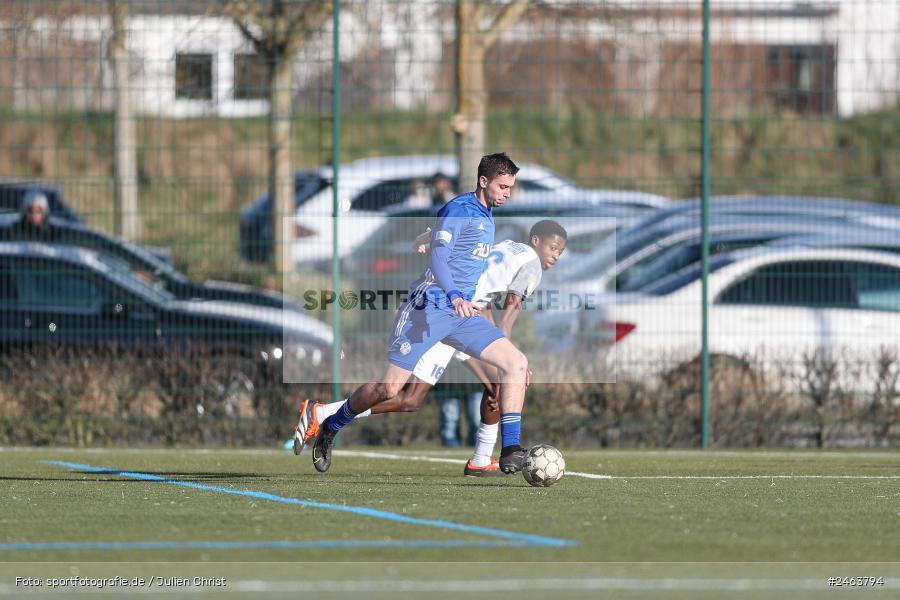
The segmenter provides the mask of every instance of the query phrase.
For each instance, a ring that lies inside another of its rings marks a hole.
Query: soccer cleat
[[[464,475],[471,477],[502,477],[506,475],[499,467],[498,461],[492,459],[488,465],[484,466],[477,466],[472,463],[472,459],[469,459],[466,464],[464,470]]]
[[[499,460],[498,466],[501,471],[506,474],[513,474],[518,472],[522,469],[527,451],[519,445],[503,447]]]
[[[301,403],[299,411],[300,418],[298,424],[295,428],[293,450],[295,455],[299,455],[305,447],[318,433],[320,426],[315,408],[320,404],[316,402],[311,402],[307,399]]]
[[[314,466],[317,471],[325,473],[330,468],[332,457],[332,448],[337,432],[332,431],[327,425],[331,416],[322,422],[312,448],[312,458]]]

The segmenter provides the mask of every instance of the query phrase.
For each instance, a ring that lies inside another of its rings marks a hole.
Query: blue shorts
[[[388,349],[388,359],[391,364],[412,372],[421,357],[439,341],[472,356],[479,357],[485,348],[504,335],[497,327],[486,319],[478,316],[468,318],[458,317],[453,308],[429,302],[423,305],[410,301],[397,312],[391,334],[391,339]]]

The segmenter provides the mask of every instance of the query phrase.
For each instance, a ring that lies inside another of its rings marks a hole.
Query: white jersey
[[[487,261],[487,266],[477,283],[473,302],[480,308],[487,306],[493,296],[499,293],[513,293],[527,299],[539,285],[542,274],[542,269],[538,255],[530,245],[509,240],[505,240],[494,245]]]
[[[531,246],[510,240],[505,240],[494,245],[487,261],[487,266],[477,282],[473,303],[482,309],[488,306],[495,294],[513,293],[524,298],[529,297],[539,285],[543,273],[539,257]],[[439,341],[420,358],[413,372],[414,376],[434,386],[443,374],[444,369],[455,354],[459,360],[467,360],[469,356]]]

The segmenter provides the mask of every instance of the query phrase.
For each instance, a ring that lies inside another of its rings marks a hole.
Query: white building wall
[[[253,50],[230,20],[222,17],[133,15],[128,19],[129,51],[140,68],[131,81],[136,112],[181,117],[205,115],[237,116],[264,115],[268,109],[266,100],[233,100],[234,54]],[[812,8],[835,9],[836,14],[822,18],[763,16],[760,12],[752,16],[717,17],[712,21],[711,37],[713,42],[768,44],[837,44],[837,104],[840,115],[849,115],[897,104],[900,75],[900,0],[831,0],[811,3]],[[400,3],[390,0],[357,4],[342,14],[341,61],[349,61],[374,44],[392,50],[395,57],[393,99],[396,108],[413,108],[427,103],[435,87],[443,45],[453,41],[454,26],[435,17],[440,3]],[[701,41],[702,22],[697,11],[689,17],[674,17],[566,22],[545,31],[545,24],[521,20],[504,34],[505,42],[548,36],[584,36],[594,40],[610,40],[639,62],[671,41]],[[212,53],[214,57],[212,100],[175,99],[175,53]],[[295,84],[298,88],[331,72],[331,21],[303,47],[295,69]],[[107,16],[74,16],[63,21],[39,19],[32,26],[37,32],[66,34],[77,40],[97,42],[105,50],[111,24]],[[714,9],[792,9],[799,5],[793,0],[715,0]],[[624,9],[699,9],[700,1],[672,0],[624,0],[617,5]],[[648,62],[634,82],[652,91],[658,83],[659,70]],[[103,82],[111,82],[108,62],[102,58]],[[111,96],[103,89],[101,104],[108,106]]]
[[[713,8],[718,11],[729,9],[759,11],[754,15],[716,17],[711,20],[711,43],[748,43],[772,45],[835,44],[837,48],[836,67],[837,105],[840,116],[846,116],[896,105],[900,99],[900,0],[835,0],[806,2],[791,0],[713,0]],[[616,5],[623,9],[692,9],[698,12],[688,18],[675,16],[608,21],[597,20],[587,23],[566,23],[557,30],[563,36],[586,35],[590,38],[611,40],[627,54],[652,53],[666,42],[700,42],[702,33],[701,2],[682,0],[624,0]],[[835,13],[824,17],[806,17],[764,16],[764,10],[788,10],[797,8],[830,9]],[[544,33],[539,23],[520,22],[505,34],[504,40],[529,39]],[[655,90],[655,83],[644,76],[653,74],[654,70],[649,64],[641,70],[641,80],[648,90]]]
[[[245,116],[266,114],[267,102],[259,100],[233,100],[234,54],[252,52],[252,47],[229,20],[218,18],[167,16],[134,16],[129,21],[131,51],[143,57],[146,65],[145,86],[140,92],[134,106],[140,113],[161,114],[176,117],[198,116],[208,114],[227,116]],[[188,53],[213,54],[212,100],[175,98],[175,55]]]
[[[229,19],[195,16],[159,16],[135,15],[128,18],[128,51],[140,68],[132,74],[131,88],[134,110],[141,114],[157,114],[175,117],[186,117],[206,115],[237,116],[264,115],[267,110],[267,102],[263,100],[233,100],[234,53],[249,53],[254,50]],[[176,53],[200,53],[213,55],[212,96],[210,100],[176,98],[175,90]],[[74,40],[101,43],[104,51],[111,31],[111,20],[105,16],[73,16],[60,24],[60,31],[72,36]],[[107,72],[110,67],[103,56],[103,67]],[[105,72],[104,81],[112,82],[111,76]]]
[[[845,0],[841,4],[838,71],[837,78],[839,114],[846,115],[875,110],[888,105],[897,105],[900,100],[900,0]]]
[[[424,4],[410,3],[406,4],[386,3],[377,18],[381,21],[380,34],[382,46],[395,50],[393,98],[395,107],[399,109],[408,109],[427,104],[434,89],[445,37],[441,22],[436,17],[436,3]]]

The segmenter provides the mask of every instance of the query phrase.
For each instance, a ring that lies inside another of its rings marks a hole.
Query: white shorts
[[[441,377],[446,367],[455,354],[458,360],[464,361],[470,358],[467,354],[457,351],[452,347],[441,342],[437,342],[419,359],[413,371],[413,375],[419,379],[433,386],[434,386]]]

